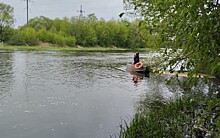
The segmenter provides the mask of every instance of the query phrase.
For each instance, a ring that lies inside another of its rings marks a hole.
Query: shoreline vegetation
[[[0,46],[0,50],[10,50],[14,51],[19,50],[29,50],[44,51],[44,50],[47,51],[74,51],[91,52],[107,52],[116,51],[120,52],[133,51],[130,49],[119,48],[113,47],[61,47],[51,46],[47,47],[43,46]]]
[[[113,46],[111,47],[102,47],[98,46],[92,47],[84,47],[80,46],[74,47],[66,47],[52,46],[54,45],[48,46],[40,46],[42,45],[36,46],[18,46],[4,45],[0,45],[0,50],[4,50],[19,51],[31,50],[40,51],[70,51],[87,52],[134,52],[138,51],[141,52],[145,52],[152,51],[152,49],[148,48],[133,48],[135,49],[129,48],[122,48]]]
[[[206,0],[202,1],[191,0],[190,2],[186,0],[178,1],[151,1],[135,0],[137,1],[124,0],[124,3],[128,9],[122,14],[136,14],[141,16],[143,22],[151,26],[152,32],[155,34],[160,34],[161,38],[160,46],[163,46],[167,48],[164,52],[163,56],[167,65],[164,65],[164,70],[171,66],[171,70],[181,62],[180,71],[189,70],[188,79],[184,82],[180,82],[184,91],[182,97],[173,101],[171,100],[158,108],[154,110],[148,109],[146,105],[141,104],[143,108],[147,108],[149,112],[137,112],[129,125],[128,123],[122,124],[121,131],[119,135],[120,138],[170,138],[220,138],[220,63],[220,43],[219,39],[220,33],[220,26],[219,22],[220,18],[219,14],[220,6],[219,0],[210,1]],[[208,75],[203,79],[194,78],[201,72]],[[204,81],[206,87],[201,87],[199,80]],[[215,78],[209,78],[209,76],[214,76]],[[198,89],[196,93],[194,89]],[[183,49],[180,52],[179,49]]]
[[[129,125],[125,122],[124,124],[120,126],[121,132],[120,130],[119,137],[122,138],[144,138],[157,137],[162,138],[162,137],[166,138],[170,137],[177,138],[181,137],[188,138],[199,137],[204,138],[202,137],[211,138],[220,137],[220,120],[219,116],[220,114],[220,110],[219,93],[218,96],[214,95],[203,96],[198,94],[189,94],[191,95],[186,95],[178,99],[165,104],[156,109],[153,109],[147,112],[140,112],[135,114]]]
[[[153,69],[152,73],[163,75],[167,75],[172,78],[167,80],[167,85],[171,85],[172,81],[177,79],[178,83],[173,85],[180,85],[181,89],[184,91],[182,96],[176,99],[171,99],[165,103],[161,101],[156,101],[157,106],[154,105],[153,109],[144,101],[140,101],[138,104],[137,110],[134,115],[129,122],[124,122],[120,124],[120,131],[117,135],[113,135],[110,137],[129,138],[152,138],[150,137],[166,138],[170,137],[174,138],[178,138],[182,137],[187,138],[219,138],[220,136],[220,83],[216,77],[209,74],[205,74],[199,73],[195,74],[191,77],[187,76],[189,75],[187,71],[184,72],[164,70],[166,71],[154,70]],[[182,82],[178,77],[186,78],[186,80]]]

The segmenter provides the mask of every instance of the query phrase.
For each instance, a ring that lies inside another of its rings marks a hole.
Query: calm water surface
[[[132,62],[133,53],[89,53],[61,52],[38,51],[24,52],[19,51],[11,52],[0,51],[0,137],[5,138],[106,138],[113,134],[118,133],[120,123],[125,120],[130,120],[138,106],[138,102],[144,97],[149,99],[149,104],[159,100],[167,100],[173,97],[180,95],[181,90],[178,88],[170,88],[165,85],[163,77],[152,76],[149,78],[144,78],[136,84],[132,82],[132,75],[124,71],[126,65]],[[141,54],[142,57],[152,56],[149,54]]]

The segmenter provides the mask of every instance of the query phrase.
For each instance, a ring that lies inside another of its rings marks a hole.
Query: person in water
[[[137,53],[134,55],[134,63],[132,64],[135,64],[139,62],[140,62],[139,56],[139,52],[135,52]]]

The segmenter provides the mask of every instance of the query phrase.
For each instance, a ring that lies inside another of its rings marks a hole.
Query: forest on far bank
[[[109,47],[132,48],[137,48],[156,47],[159,43],[161,39],[158,34],[152,34],[150,29],[145,29],[147,28],[146,24],[142,24],[140,20],[136,20],[131,22],[125,19],[117,20],[113,20],[106,21],[103,19],[99,19],[93,14],[89,14],[87,17],[79,18],[74,17],[70,18],[65,17],[62,19],[57,18],[53,19],[43,16],[33,18],[29,20],[28,24],[20,26],[16,29],[13,28],[15,19],[13,14],[14,12],[13,7],[0,2],[0,41],[5,43],[9,45],[16,45],[14,46],[24,45],[33,46],[46,44],[47,45],[62,47],[76,47],[77,45],[85,47]]]

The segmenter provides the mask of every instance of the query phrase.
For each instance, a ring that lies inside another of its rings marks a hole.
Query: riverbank
[[[133,51],[130,49],[117,48],[103,47],[57,47],[49,46],[51,47],[39,46],[0,46],[0,50],[12,50],[14,51],[18,50],[16,51],[22,50],[20,51],[26,50],[30,50],[43,51],[47,50],[48,51],[75,51],[94,52],[92,51],[99,52],[122,52]]]
[[[220,137],[220,103],[218,94],[212,94],[207,96],[195,94],[184,96],[180,99],[173,101],[158,108],[147,112],[136,113],[130,124],[131,125],[126,124],[121,127],[120,138],[134,138],[138,137],[142,138],[147,137],[183,137],[187,138],[194,137],[205,137],[209,138],[214,137]]]
[[[149,52],[153,50],[149,48],[140,48],[136,49],[126,48],[110,47],[80,47],[82,46],[76,47],[64,47],[48,46],[17,46],[3,45],[5,46],[0,45],[0,50],[4,50],[21,51],[29,50],[44,51],[73,51],[90,52],[138,52]]]

